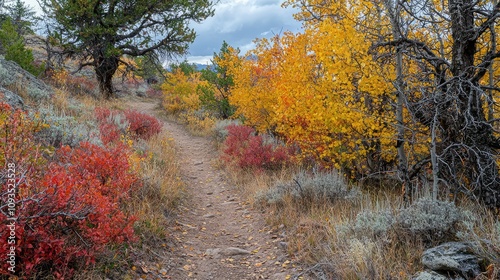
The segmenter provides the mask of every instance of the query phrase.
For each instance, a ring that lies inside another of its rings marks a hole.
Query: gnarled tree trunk
[[[496,160],[498,141],[493,134],[493,128],[486,118],[484,110],[486,97],[485,92],[481,89],[476,75],[478,70],[475,64],[475,57],[478,40],[475,23],[473,7],[473,0],[449,0],[449,11],[451,16],[453,45],[452,47],[451,76],[444,89],[446,101],[439,106],[438,120],[441,128],[440,163],[440,169],[441,177],[445,178],[452,187],[474,194],[487,204],[496,207],[500,207],[500,182]]]
[[[109,57],[99,56],[94,58],[95,63],[94,67],[98,82],[99,82],[99,88],[102,95],[107,99],[115,97],[114,88],[113,89],[112,79],[114,74],[118,68],[118,64],[119,60],[118,57],[113,56]]]

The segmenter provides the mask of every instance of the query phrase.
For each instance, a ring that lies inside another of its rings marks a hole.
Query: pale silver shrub
[[[37,139],[43,142],[43,143],[58,147],[62,145],[67,145],[72,147],[76,146],[83,141],[98,145],[103,145],[99,137],[99,131],[95,122],[91,121],[84,122],[78,121],[73,116],[67,116],[55,113],[52,107],[48,107],[40,108],[38,115],[42,123],[49,125],[36,134]]]
[[[33,100],[37,101],[46,100],[50,98],[52,94],[52,93],[42,89],[35,87],[28,87],[27,92],[28,96]]]
[[[336,171],[320,172],[314,172],[310,174],[304,171],[300,171],[295,177],[295,178],[287,182],[278,182],[271,188],[257,195],[257,200],[269,204],[279,204],[284,202],[286,196],[289,196],[298,203],[312,203],[316,201],[320,201],[327,200],[333,203],[338,200],[349,200],[354,199],[359,196],[360,192],[354,188],[349,188],[348,184],[340,173]]]
[[[212,133],[214,138],[217,143],[221,143],[224,142],[228,135],[227,127],[230,125],[240,125],[241,123],[240,121],[236,120],[226,119],[222,119],[224,120],[220,120],[216,121],[215,125],[214,125]]]
[[[396,217],[394,215],[391,211],[386,209],[387,210],[376,211],[378,212],[367,211],[363,211],[357,214],[353,227],[353,231],[359,236],[377,236],[386,235],[392,228],[396,221]]]
[[[113,113],[115,114],[110,114],[107,118],[107,122],[113,124],[119,129],[122,134],[126,134],[130,126],[130,122],[126,119],[125,115],[121,113]]]
[[[421,198],[407,208],[401,210],[397,218],[398,226],[401,228],[406,230],[415,235],[422,235],[428,239],[442,238],[449,234],[455,234],[457,227],[462,222],[465,217],[463,210],[460,209],[451,202],[429,199],[431,198]]]

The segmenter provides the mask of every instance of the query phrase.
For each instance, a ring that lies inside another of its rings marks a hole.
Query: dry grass
[[[180,177],[180,173],[172,140],[167,133],[164,132],[143,143],[142,149],[146,153],[146,158],[141,161],[140,172],[142,178],[143,186],[136,192],[132,194],[132,198],[129,205],[131,212],[138,216],[139,220],[136,224],[136,232],[140,235],[143,240],[156,241],[160,239],[164,239],[168,224],[168,218],[176,208],[184,193],[184,186]]]
[[[167,120],[172,121],[185,126],[190,134],[194,136],[208,137],[212,135],[213,128],[215,124],[216,120],[212,117],[204,114],[200,115],[192,111],[173,114],[168,112],[163,109],[163,115]]]
[[[264,172],[257,174],[232,168],[226,168],[228,176],[252,202],[263,209],[267,214],[267,222],[276,229],[284,227],[287,233],[288,252],[310,266],[310,274],[320,279],[409,279],[417,272],[423,270],[420,259],[424,250],[431,245],[424,237],[397,226],[390,226],[384,231],[378,231],[384,225],[378,225],[377,219],[373,219],[374,227],[358,222],[363,213],[372,213],[376,217],[381,213],[397,216],[402,208],[402,201],[399,193],[383,192],[362,192],[355,200],[340,200],[334,202],[323,200],[303,202],[299,203],[290,196],[284,198],[280,204],[267,204],[255,199],[256,195],[269,189],[279,181],[290,180],[297,172],[298,168],[289,168],[274,173]],[[465,213],[474,217],[464,219],[474,221],[467,227],[465,222],[456,228],[457,232],[454,239],[472,241],[475,245],[475,250],[480,257],[487,259],[485,266],[491,263],[490,270],[495,271],[489,279],[495,279],[498,275],[500,255],[500,223],[493,213],[473,203],[468,203],[460,208]]]

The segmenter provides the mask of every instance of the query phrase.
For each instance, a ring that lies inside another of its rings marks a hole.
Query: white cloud
[[[37,14],[41,15],[42,11],[40,6],[37,0],[24,0],[25,4],[32,8]]]
[[[270,37],[288,30],[294,32],[300,31],[301,23],[293,19],[293,14],[297,11],[290,8],[285,9],[281,7],[282,0],[223,0],[215,6],[215,15],[201,23],[192,25],[195,29],[197,33],[197,38],[190,48],[190,55],[195,56],[208,56],[219,51],[223,41],[224,40],[234,47],[238,47],[244,53],[254,47],[253,41],[257,38]]]
[[[193,63],[205,65],[210,65],[211,63],[211,59],[214,57],[212,56],[191,56],[187,58],[187,60],[189,63]]]

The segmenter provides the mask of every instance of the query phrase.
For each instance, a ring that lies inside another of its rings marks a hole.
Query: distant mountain
[[[192,63],[190,63],[190,65],[194,65],[196,70],[199,71],[209,68],[212,65],[208,64]],[[164,64],[164,68],[168,71],[172,70],[171,69],[170,65],[168,65]]]
[[[194,63],[195,67],[196,65],[196,70],[199,71],[206,69],[211,65],[205,64]]]

